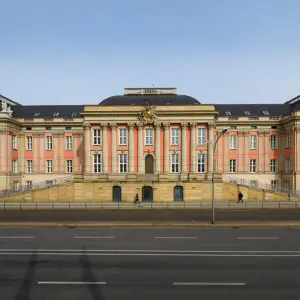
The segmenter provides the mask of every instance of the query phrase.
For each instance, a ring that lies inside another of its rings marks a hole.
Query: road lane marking
[[[220,282],[174,282],[173,285],[176,286],[244,286],[247,284],[243,283],[238,283]]]
[[[198,237],[166,237],[161,236],[157,237],[153,237],[156,239],[198,239]]]
[[[241,240],[279,240],[279,237],[239,237],[236,239]]]
[[[0,239],[33,239],[36,237],[30,236],[0,236]]]
[[[83,282],[61,281],[39,281],[38,284],[41,285],[106,285],[106,282]]]
[[[115,237],[113,236],[74,236],[74,239],[115,239]]]

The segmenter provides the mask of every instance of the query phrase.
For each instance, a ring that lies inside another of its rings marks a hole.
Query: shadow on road
[[[34,252],[31,256],[25,272],[23,280],[19,289],[15,297],[15,300],[30,300],[30,296],[31,284],[36,271],[37,265],[38,265],[37,254]]]
[[[80,260],[80,264],[82,265],[82,281],[87,282],[96,282],[98,281],[94,275],[92,269],[91,263],[87,255],[85,255],[85,251],[86,251],[85,247],[83,247],[83,254]],[[88,299],[95,300],[105,300],[104,296],[102,294],[100,285],[88,285],[89,290],[91,294],[92,298],[88,298]]]

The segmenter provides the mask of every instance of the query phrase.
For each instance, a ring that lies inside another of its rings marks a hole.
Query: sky
[[[294,0],[103,0],[0,0],[0,93],[24,105],[45,104],[95,104],[112,95],[123,94],[125,87],[149,87],[153,84],[158,87],[177,87],[178,93],[193,96],[202,103],[282,103],[300,94],[300,20],[299,16],[300,1]]]

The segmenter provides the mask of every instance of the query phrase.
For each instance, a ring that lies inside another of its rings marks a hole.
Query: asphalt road
[[[177,228],[170,229],[150,228],[110,228],[106,229],[28,228],[10,229],[0,228],[0,291],[1,299],[10,300],[63,300],[67,299],[82,300],[103,300],[136,299],[151,300],[155,299],[178,300],[200,299],[223,300],[254,300],[300,299],[300,228],[273,229]]]
[[[56,223],[79,222],[150,222],[189,222],[193,221],[198,222],[211,222],[211,210],[183,209],[169,210],[163,209],[161,210],[113,210],[73,211],[0,211],[0,222],[14,223],[15,222],[26,222],[30,223],[35,222],[52,222]],[[300,221],[300,209],[278,209],[250,210],[224,210],[216,209],[215,214],[216,222],[227,221]]]

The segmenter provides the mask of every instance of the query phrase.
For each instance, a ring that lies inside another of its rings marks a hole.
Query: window
[[[65,130],[68,131],[72,130],[72,127],[71,126],[67,126],[66,125]]]
[[[72,136],[66,136],[66,150],[71,150],[72,148]]]
[[[291,169],[290,159],[286,158],[285,161],[285,172],[288,173],[292,170]]]
[[[198,143],[199,145],[203,145],[206,144],[205,129],[206,128],[198,128]]]
[[[59,116],[59,112],[54,112],[56,113],[53,113],[54,118],[55,117]]]
[[[276,149],[277,147],[277,136],[275,135],[271,135],[270,142],[271,140],[271,149]]]
[[[42,115],[41,114],[40,112],[36,112],[35,114],[34,112],[34,117],[38,117]]]
[[[179,173],[179,154],[172,154],[171,157],[171,167],[172,173]]]
[[[286,180],[284,183],[284,189],[289,189],[289,181]]]
[[[47,180],[46,183],[48,187],[50,187],[54,185],[55,185],[55,181],[53,180]]]
[[[286,136],[286,148],[290,148],[291,144],[291,136],[292,135],[288,134]]]
[[[126,128],[120,128],[119,131],[119,144],[122,145],[126,145],[127,143],[127,132]]]
[[[276,125],[272,125],[271,128],[272,129],[277,129],[277,126]]]
[[[198,173],[204,173],[205,171],[205,154],[201,153],[198,153],[198,158],[197,163],[198,169]]]
[[[17,137],[18,136],[14,135],[12,137],[12,147],[13,149],[17,149]]]
[[[250,125],[249,128],[252,129],[257,129],[257,126],[255,125]]]
[[[31,160],[27,160],[27,173],[32,173],[33,171],[33,161]]]
[[[93,167],[94,167],[93,169],[94,173],[100,173],[101,171],[101,154],[95,153],[93,156]]]
[[[46,136],[46,150],[52,150],[53,148],[53,143],[52,136]]]
[[[51,131],[52,129],[52,127],[47,127],[45,128],[47,131]]]
[[[236,135],[230,135],[230,149],[236,149]]]
[[[18,191],[19,189],[19,182],[18,181],[14,181],[13,188],[14,191]]]
[[[78,113],[76,112],[72,112],[71,116],[74,117],[78,115]]]
[[[276,159],[271,159],[270,162],[270,172],[275,173],[276,171]]]
[[[120,173],[127,173],[127,154],[120,154],[119,157],[119,169]]]
[[[250,138],[250,149],[256,149],[257,139],[256,135],[251,135]]]
[[[152,128],[146,128],[145,131],[145,145],[152,145],[153,143],[153,137],[152,132],[153,134]]]
[[[93,144],[95,145],[99,145],[101,144],[100,129],[94,129],[93,132]]]
[[[244,115],[249,116],[251,115],[250,111],[244,111]]]
[[[66,172],[68,173],[72,173],[73,172],[72,165],[72,160],[67,160],[66,163]]]
[[[232,125],[231,124],[230,129],[236,129],[237,128],[236,125]]]
[[[17,173],[17,160],[12,160],[12,171],[13,173]]]
[[[257,188],[258,184],[257,181],[253,180],[251,181],[250,182],[250,186],[254,188]]]
[[[263,113],[263,115],[268,116],[270,115],[268,111],[262,111]]]
[[[26,130],[31,131],[32,129],[32,127],[26,127]]]
[[[229,164],[229,172],[231,173],[235,173],[236,171],[236,160],[234,159],[230,159]]]
[[[32,136],[26,136],[26,150],[32,150],[33,143],[33,139]]]
[[[179,145],[179,128],[171,128],[171,145]]]
[[[27,189],[31,189],[32,187],[32,181],[26,181],[25,184],[25,188]]]
[[[227,116],[231,116],[231,112],[229,111],[225,111],[225,115]]]
[[[251,173],[255,173],[256,171],[256,159],[250,159],[250,171]]]
[[[275,180],[271,180],[271,188],[272,190],[276,190],[277,186],[277,181]]]
[[[53,169],[53,164],[52,160],[46,160],[46,172],[48,173],[52,173]]]

